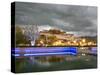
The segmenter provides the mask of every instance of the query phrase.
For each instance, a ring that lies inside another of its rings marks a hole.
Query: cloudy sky
[[[24,3],[20,2],[22,3],[17,2],[16,5],[15,11],[16,9],[15,15],[16,13],[15,24],[18,25],[32,25],[37,24],[39,25],[39,29],[55,28],[63,30],[67,32],[69,32],[73,33],[77,35],[94,36],[97,34],[97,7],[91,6],[80,6],[68,5],[48,4],[32,3]]]

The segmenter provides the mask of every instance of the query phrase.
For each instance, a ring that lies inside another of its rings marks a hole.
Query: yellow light
[[[75,43],[76,43],[76,40],[72,41]]]
[[[62,42],[59,40],[55,42],[54,41],[53,45],[62,45]]]
[[[86,39],[82,39],[82,42],[86,42]]]
[[[44,41],[40,40],[40,43],[43,44],[43,42]]]
[[[88,45],[92,45],[93,43],[92,42],[88,42]]]

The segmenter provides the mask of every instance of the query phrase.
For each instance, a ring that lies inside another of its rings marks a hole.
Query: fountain
[[[33,46],[35,45],[35,41],[39,36],[38,28],[37,25],[28,25],[23,28],[24,32],[25,35],[29,38],[31,42],[30,42],[32,47]]]

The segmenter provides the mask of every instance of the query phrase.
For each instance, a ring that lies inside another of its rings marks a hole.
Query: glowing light
[[[61,54],[66,55],[67,54],[72,55],[76,55],[76,53],[70,52],[60,52],[58,53],[44,53],[32,54],[24,54],[24,56],[40,56],[45,55],[43,56],[50,55],[63,55]]]
[[[40,40],[40,43],[43,44],[43,42],[44,41]]]
[[[17,57],[21,55],[19,54],[12,54],[12,56],[13,56]]]
[[[43,48],[37,47],[38,48],[33,47],[35,48],[24,48],[24,50],[20,50],[20,48],[15,48],[15,55],[13,53],[13,57],[14,56],[20,56],[21,53],[21,56],[25,56],[23,55],[28,56],[29,55],[30,57],[31,55],[34,56],[38,55],[36,56],[45,55],[43,56],[48,55],[56,55],[60,54],[60,55],[64,54],[68,54],[75,55],[77,54],[77,48],[75,47],[47,47],[49,48],[41,47]],[[13,49],[12,51],[14,51]],[[18,49],[19,49],[19,50],[18,51]]]
[[[84,52],[82,55],[83,56],[85,56]]]
[[[93,43],[92,42],[88,42],[88,45],[92,45]]]
[[[82,39],[82,42],[86,42],[86,39]]]
[[[53,45],[62,45],[63,43],[59,40],[55,42],[54,41]]]

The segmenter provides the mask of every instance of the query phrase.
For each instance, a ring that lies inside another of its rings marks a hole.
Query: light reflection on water
[[[16,72],[36,72],[43,71],[58,70],[68,70],[77,69],[81,69],[96,68],[97,66],[97,56],[95,55],[86,54],[82,53],[77,53],[79,54],[75,56],[73,55],[68,55],[62,56],[64,55],[49,56],[43,56],[39,57],[41,56],[36,57],[32,57],[28,58],[30,57],[20,58],[16,58]]]

